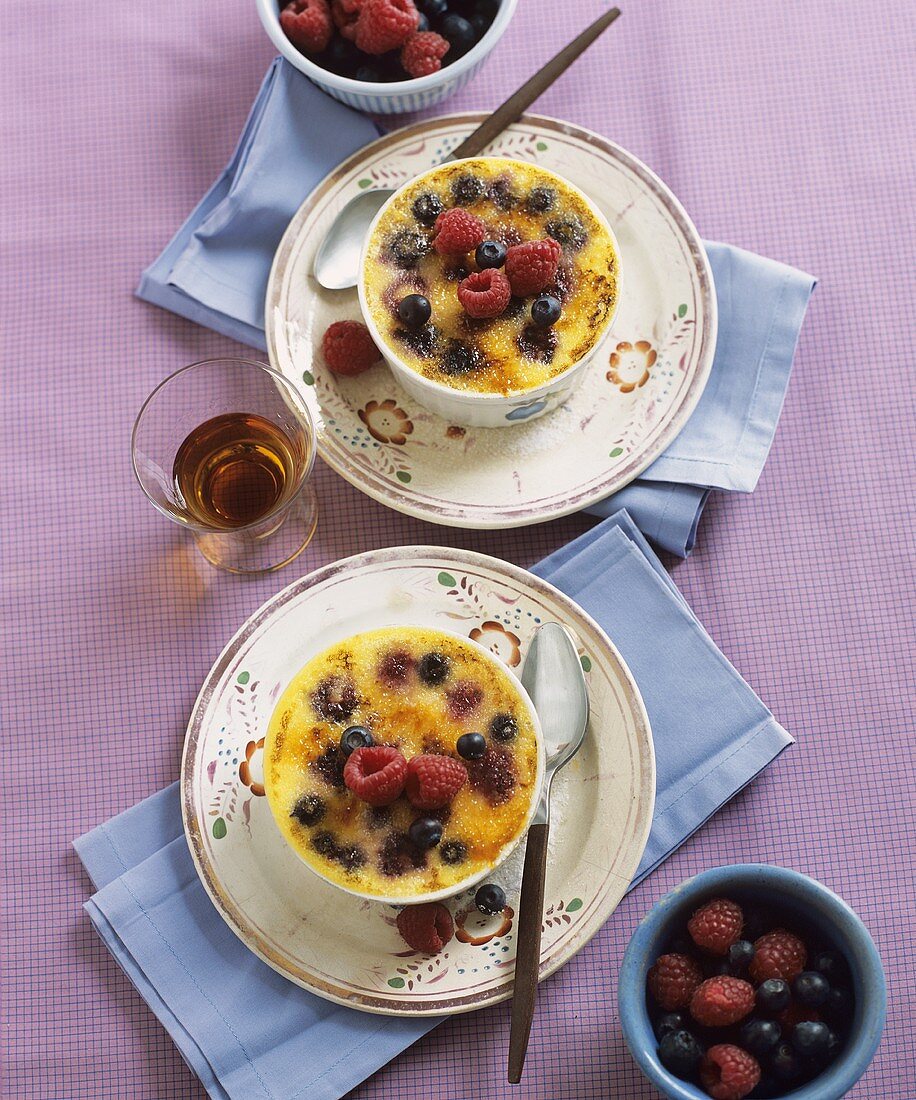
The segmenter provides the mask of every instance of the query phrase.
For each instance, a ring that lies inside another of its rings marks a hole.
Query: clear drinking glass
[[[317,501],[309,480],[315,458],[314,431],[308,409],[292,383],[266,365],[243,359],[208,359],[185,367],[164,380],[149,396],[137,416],[132,435],[132,462],[141,487],[154,506],[170,519],[192,532],[203,555],[213,566],[237,573],[258,573],[278,569],[292,561],[307,546],[317,525]]]

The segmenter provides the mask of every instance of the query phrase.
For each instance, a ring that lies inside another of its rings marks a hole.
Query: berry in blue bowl
[[[823,884],[797,872],[772,866],[751,864],[717,868],[689,880],[661,899],[639,925],[625,953],[619,980],[619,1004],[624,1037],[642,1071],[671,1100],[760,1100],[785,1097],[794,1100],[839,1100],[870,1064],[882,1033],[886,1010],[886,987],[880,958],[870,935],[855,913]]]

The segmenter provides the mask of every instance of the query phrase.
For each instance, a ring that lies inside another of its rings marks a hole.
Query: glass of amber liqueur
[[[266,365],[245,359],[219,358],[194,363],[169,376],[148,396],[135,421],[131,446],[134,471],[146,496],[159,511],[191,532],[205,558],[215,567],[237,573],[260,573],[279,569],[295,559],[310,542],[317,523],[317,503],[310,479],[315,459],[315,434],[308,408],[292,383]]]

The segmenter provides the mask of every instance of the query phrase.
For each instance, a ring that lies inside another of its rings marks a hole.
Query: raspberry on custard
[[[741,1100],[755,1089],[761,1078],[761,1066],[751,1054],[732,1044],[718,1044],[709,1048],[700,1065],[699,1073],[702,1086],[714,1100]]]
[[[448,805],[467,780],[468,774],[465,765],[451,757],[432,754],[420,754],[412,758],[407,765],[406,780],[404,787],[407,797],[414,806],[423,809],[440,809]]]
[[[373,806],[383,806],[392,803],[401,793],[404,788],[408,767],[407,761],[398,750],[390,746],[379,745],[360,748],[351,753],[344,768],[343,776],[345,784],[357,797]]]
[[[412,77],[426,76],[440,70],[442,59],[450,48],[449,42],[436,32],[425,31],[413,35],[402,48],[400,58],[402,67]]]
[[[472,273],[460,282],[457,289],[458,299],[465,312],[472,318],[492,318],[502,313],[508,304],[512,294],[510,283],[506,276],[498,270],[491,267]]]
[[[562,250],[560,244],[551,237],[535,241],[529,241],[510,247],[507,252],[504,269],[511,285],[512,293],[518,297],[525,297],[539,293],[552,283],[555,277]]]
[[[381,360],[381,355],[367,327],[360,322],[344,320],[332,323],[326,331],[322,340],[322,350],[326,363],[335,374],[353,376],[364,372]]]
[[[724,898],[715,898],[696,910],[688,922],[688,931],[695,944],[704,951],[715,956],[725,956],[730,946],[740,938],[744,922],[742,910],[736,903]]]
[[[412,0],[366,0],[360,11],[356,26],[355,42],[358,48],[369,54],[380,55],[403,46],[419,28],[419,14]]]
[[[320,53],[328,46],[334,29],[328,0],[291,0],[280,13],[279,19],[282,28],[288,39],[297,47],[307,53]]]
[[[454,933],[454,924],[449,910],[439,903],[426,903],[406,907],[399,912],[396,921],[398,930],[405,942],[416,951],[432,954],[441,951],[451,939]]]
[[[475,250],[486,238],[486,226],[482,219],[462,208],[455,207],[438,215],[434,224],[433,246],[438,253],[445,255],[462,255]]]
[[[754,987],[748,981],[726,975],[712,977],[701,983],[693,994],[690,1004],[690,1012],[694,1019],[703,1026],[714,1027],[722,1027],[739,1022],[753,1010],[755,1003]]]
[[[649,970],[647,982],[650,993],[661,1008],[667,1012],[671,1012],[688,1007],[694,993],[703,980],[703,975],[697,963],[688,956],[677,953],[668,953],[660,956]]]

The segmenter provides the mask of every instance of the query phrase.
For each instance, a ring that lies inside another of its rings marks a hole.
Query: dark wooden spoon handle
[[[532,1022],[536,998],[539,970],[548,841],[548,823],[532,825],[528,832],[518,918],[518,929],[508,1066],[508,1082],[518,1084],[522,1075]]]
[[[620,10],[615,7],[600,16],[528,80],[507,100],[498,108],[449,155],[448,160],[474,156],[484,150],[488,144],[511,124],[519,119],[525,111],[569,66],[620,14]]]

